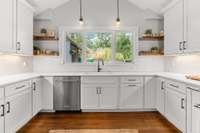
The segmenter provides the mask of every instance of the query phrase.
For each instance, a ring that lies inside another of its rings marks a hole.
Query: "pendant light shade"
[[[82,10],[82,0],[80,0],[80,17],[79,21],[80,25],[83,25],[84,23],[83,15]]]
[[[117,0],[117,17],[116,21],[117,25],[120,25],[120,9],[119,0]]]

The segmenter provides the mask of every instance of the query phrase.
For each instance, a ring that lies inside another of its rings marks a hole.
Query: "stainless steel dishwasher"
[[[80,77],[54,77],[54,93],[53,97],[54,105],[54,110],[57,111],[80,111]]]

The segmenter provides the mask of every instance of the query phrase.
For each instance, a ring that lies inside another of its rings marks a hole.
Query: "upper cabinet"
[[[200,32],[200,28],[198,25],[200,22],[200,15],[199,17],[200,11],[198,6],[200,3],[200,1],[192,0],[177,0],[174,5],[170,5],[165,13],[164,18],[165,18],[164,22],[165,26],[164,25],[165,31],[165,54],[168,55],[180,54],[187,53],[191,53],[200,52],[200,39],[198,36]]]
[[[165,37],[165,54],[169,55],[170,54],[178,54],[183,52],[182,47],[182,43],[184,39],[184,26],[183,19],[184,21],[184,16],[183,12],[184,10],[183,6],[184,4],[183,0],[179,0],[173,7],[166,12],[164,17],[165,17],[164,21]]]
[[[17,49],[17,53],[28,55],[32,55],[33,53],[33,12],[31,8],[27,3],[22,0],[18,0],[17,5],[17,25],[16,23],[17,39],[16,37],[17,41],[16,43]]]
[[[13,40],[14,34],[13,35],[14,19],[14,7],[15,3],[14,0],[3,0],[2,2],[1,0],[0,9],[0,18],[2,18],[0,22],[0,30],[1,28],[0,37],[1,35],[0,40],[0,52],[10,52],[8,53],[13,52],[11,53],[15,52],[14,39]]]
[[[24,0],[3,0],[0,6],[0,17],[3,18],[0,22],[0,27],[2,31],[0,34],[1,38],[0,39],[0,52],[3,53],[7,53],[28,55],[32,55],[33,50],[33,10],[29,4]]]
[[[200,1],[198,0],[187,0],[185,5],[187,5],[186,9],[187,27],[186,32],[187,30],[186,37],[187,37],[186,40],[186,52],[190,53],[193,52],[200,52],[200,36],[199,38],[200,32],[200,25],[199,27],[200,21],[200,7],[199,9]]]

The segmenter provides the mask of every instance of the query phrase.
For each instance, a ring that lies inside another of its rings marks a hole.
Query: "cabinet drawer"
[[[96,83],[94,84],[101,83],[109,83],[113,84],[114,82],[114,84],[118,82],[118,78],[116,77],[105,77],[101,76],[103,77],[82,77],[82,78],[81,82],[84,83]]]
[[[186,92],[186,88],[184,84],[182,83],[177,82],[169,80],[166,80],[165,85],[165,87],[170,88],[185,94]]]
[[[124,83],[123,85],[122,83],[122,88],[129,88],[142,87],[142,84],[137,84],[131,83],[133,84],[129,83]]]
[[[26,81],[18,83],[5,87],[5,96],[9,96],[19,92],[30,88],[31,86],[31,81]]]
[[[142,83],[143,82],[143,78],[141,77],[121,77],[121,82],[124,83]]]
[[[0,99],[4,97],[4,88],[0,88]]]

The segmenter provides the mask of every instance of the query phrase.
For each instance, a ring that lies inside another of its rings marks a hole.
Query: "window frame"
[[[84,36],[87,32],[97,32],[107,33],[111,33],[112,35],[112,50],[111,61],[107,62],[106,63],[106,64],[111,65],[117,65],[126,64],[124,65],[134,64],[135,60],[138,56],[138,31],[139,31],[137,26],[133,27],[122,27],[118,28],[114,27],[110,28],[94,27],[79,27],[75,28],[67,27],[60,27],[59,30],[59,49],[61,61],[62,64],[79,65],[83,65],[83,64],[87,65],[91,65],[95,64],[96,66],[96,62],[92,63],[88,63],[87,60],[85,53],[86,53],[86,42],[84,37],[83,50],[82,55],[83,59],[82,63],[79,63],[67,62],[66,58],[66,37],[68,33],[79,33]],[[131,32],[133,35],[131,40],[133,47],[132,49],[133,53],[133,58],[132,62],[123,62],[117,61],[115,60],[116,48],[116,36],[118,32]]]

